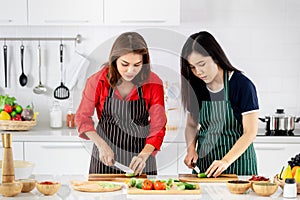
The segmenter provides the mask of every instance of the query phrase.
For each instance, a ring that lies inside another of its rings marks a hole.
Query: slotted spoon
[[[61,72],[61,85],[57,87],[54,91],[54,98],[62,100],[64,99],[68,99],[70,95],[70,92],[68,88],[64,85],[63,80],[63,44],[60,44],[60,61],[61,67],[60,65],[61,69],[60,68]]]

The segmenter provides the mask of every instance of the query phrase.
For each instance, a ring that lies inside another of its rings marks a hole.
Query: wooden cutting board
[[[79,181],[73,180],[71,181],[70,181],[73,188],[75,190],[83,192],[111,192],[115,191],[120,190],[124,187],[123,186],[122,184],[117,184],[109,182],[99,181]]]
[[[222,174],[216,178],[199,178],[198,179],[197,174],[179,174],[179,180],[185,182],[196,182],[201,183],[201,182],[205,183],[212,182],[210,183],[219,182],[226,182],[230,180],[237,180],[238,178],[239,177],[235,174]]]
[[[127,188],[127,193],[131,195],[144,195],[148,194],[153,195],[194,195],[201,194],[201,189],[198,185],[198,188],[194,190],[182,190],[172,189],[172,188],[169,190],[146,190],[135,188]]]
[[[89,174],[88,181],[109,181],[120,182],[124,182],[128,181],[128,180],[133,177],[128,177],[124,175],[126,174]],[[147,178],[147,176],[146,174],[142,174],[139,176],[135,176],[135,178]]]

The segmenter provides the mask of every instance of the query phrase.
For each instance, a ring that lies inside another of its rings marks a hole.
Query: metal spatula
[[[68,99],[70,95],[69,89],[63,84],[63,44],[60,44],[60,55],[61,71],[61,85],[57,87],[54,91],[54,98],[62,100],[64,99]]]

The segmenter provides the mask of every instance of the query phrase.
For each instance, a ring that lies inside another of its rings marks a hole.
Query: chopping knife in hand
[[[134,171],[130,168],[118,162],[113,160],[112,163],[113,161],[114,166],[121,170],[122,171],[126,172],[126,174],[134,174]]]
[[[193,168],[196,172],[198,175],[200,172],[200,170],[196,164],[197,163],[192,162],[192,166],[195,168]]]

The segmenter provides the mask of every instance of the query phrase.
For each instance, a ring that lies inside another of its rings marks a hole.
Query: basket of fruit
[[[28,106],[24,108],[16,103],[15,102],[16,99],[13,97],[9,97],[8,95],[4,96],[0,95],[0,130],[13,131],[20,131],[29,130],[36,126],[36,115],[34,112],[32,107]]]
[[[282,168],[281,172],[274,177],[274,182],[277,183],[282,189],[284,186],[286,177],[287,178],[294,178],[297,186],[297,193],[300,194],[300,153],[294,157],[293,156],[289,162],[288,160],[288,164],[287,166]]]

